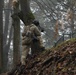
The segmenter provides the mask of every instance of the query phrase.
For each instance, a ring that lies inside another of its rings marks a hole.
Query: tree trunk
[[[14,66],[18,64],[20,61],[20,22],[19,18],[15,15],[13,18],[13,26],[14,30],[13,43],[13,62]],[[14,14],[18,12],[19,10],[19,6],[13,5],[13,8]],[[14,4],[14,1],[13,2]],[[17,2],[18,4],[18,1]]]
[[[0,0],[0,73],[2,71],[3,67],[3,9],[2,11],[3,7],[3,0]]]
[[[30,9],[29,1],[31,0],[19,0],[20,2],[21,8],[21,12],[23,12],[19,14],[21,15],[19,15],[21,20],[23,21],[25,25],[29,24],[28,25],[31,23],[28,24],[28,20],[29,22],[34,20],[35,18],[32,13]],[[32,54],[34,54],[38,52],[39,52],[40,48],[39,49],[38,43],[32,43],[31,50],[32,50]]]
[[[4,12],[5,10],[5,21],[4,32],[3,36],[4,34],[3,41],[3,56],[4,54],[3,60],[4,64],[3,62],[4,66],[4,71],[7,71],[7,67],[8,59],[8,53],[10,46],[10,44],[11,40],[8,40],[7,38],[7,34],[9,37],[9,39],[11,39],[10,34],[9,36],[8,31],[10,31],[9,29],[9,25],[10,21],[9,23],[9,17],[11,12],[12,11],[7,9],[11,9],[11,1],[9,1],[8,5],[7,3],[7,8],[6,6]],[[8,41],[8,42],[7,44],[7,39]],[[11,33],[12,32],[10,32],[10,33]]]
[[[20,1],[21,11],[23,13],[19,14],[21,15],[25,25],[29,24],[28,23],[28,21],[30,21],[34,19],[34,17],[30,9],[29,0],[18,0]]]

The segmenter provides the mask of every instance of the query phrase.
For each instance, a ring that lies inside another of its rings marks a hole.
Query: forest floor
[[[60,44],[54,48],[48,49],[39,55],[36,55],[31,58],[27,59],[27,61],[25,69],[23,70],[24,74],[21,75],[76,75],[76,39],[72,39],[67,41],[66,41]]]
[[[30,63],[28,60],[27,63],[26,68],[24,72],[25,72],[26,75],[76,75],[76,39],[73,39],[66,41],[54,48],[52,48],[43,52],[43,53],[37,56],[32,59],[30,59]]]

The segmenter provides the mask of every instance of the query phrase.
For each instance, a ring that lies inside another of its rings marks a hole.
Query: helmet
[[[35,20],[33,22],[31,22],[37,26],[39,26],[39,21]]]

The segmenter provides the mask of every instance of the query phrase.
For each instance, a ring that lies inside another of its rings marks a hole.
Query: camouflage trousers
[[[22,51],[21,62],[24,66],[25,65],[25,61],[27,56],[28,55],[30,46],[25,45],[23,46],[22,47]]]

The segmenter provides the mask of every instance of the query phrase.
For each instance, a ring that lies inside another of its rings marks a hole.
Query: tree
[[[76,9],[75,10],[76,6],[76,0],[62,0],[64,1],[58,0],[46,0],[48,1],[44,0],[32,0],[31,6],[32,10],[34,7],[34,11],[33,9],[32,11],[37,19],[39,19],[43,25],[43,27],[44,27],[46,31],[44,32],[46,32],[45,36],[47,34],[48,35],[48,39],[50,39],[50,44],[53,44],[53,42],[51,42],[54,36],[53,34],[55,30],[54,31],[55,24],[57,20],[63,20],[63,24],[61,25],[63,26],[59,26],[62,28],[59,28],[58,30],[59,34],[60,35],[56,37],[59,39],[61,35],[62,37],[63,32],[65,32],[69,31],[68,29],[70,29],[71,32],[72,30],[73,31],[76,25],[75,22],[75,15],[74,17],[75,13]],[[70,25],[69,23],[65,18],[68,8],[69,8],[72,7],[73,7],[73,10],[71,9],[72,13],[73,12],[72,19],[70,21]],[[64,26],[64,30],[62,29],[63,28],[61,27]],[[47,38],[47,36],[44,37]]]
[[[10,19],[9,21],[11,12],[11,6],[12,0],[10,0],[10,1],[5,3],[4,6],[4,12],[5,18],[4,16],[5,20],[5,24],[3,30],[4,28],[3,39],[3,56],[4,54],[3,60],[4,64],[3,62],[4,67],[4,71],[7,71],[7,67],[8,59],[8,53],[10,48],[10,44],[12,35],[12,25],[10,23]],[[10,38],[7,37],[8,35],[9,37]],[[8,41],[8,42],[7,43],[7,41]]]
[[[30,0],[19,0],[21,8],[21,13],[19,15],[24,23],[25,25],[29,25],[28,22],[29,20],[29,22],[34,19],[34,17],[30,9]]]
[[[3,68],[3,0],[0,0],[0,72]]]
[[[74,30],[74,25],[75,27],[74,22],[75,17],[73,16],[75,16],[75,12],[76,2],[75,0],[71,1],[73,0],[70,0],[68,1],[69,5],[67,12],[67,18],[69,22],[71,28],[71,32],[75,31]]]
[[[13,17],[12,15],[13,21],[13,26],[14,30],[13,43],[13,62],[14,66],[18,64],[20,61],[20,21],[18,17],[19,16],[14,15]],[[19,5],[18,0],[13,0],[13,9],[14,13],[12,14],[18,13],[19,9]]]

